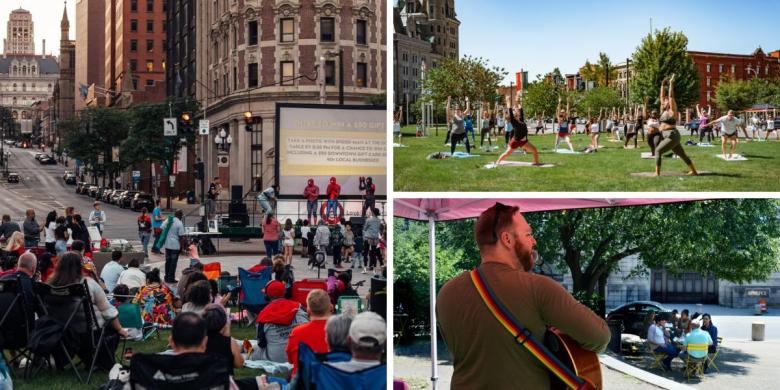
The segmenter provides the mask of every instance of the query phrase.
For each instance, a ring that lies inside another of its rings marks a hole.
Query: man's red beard
[[[519,240],[516,239],[516,241],[514,245],[514,249],[517,260],[520,266],[527,272],[531,270],[533,266],[534,261],[532,256],[530,252],[525,252]]]

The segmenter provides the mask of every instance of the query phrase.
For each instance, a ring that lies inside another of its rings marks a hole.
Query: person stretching
[[[539,157],[537,148],[529,143],[527,126],[525,122],[523,107],[522,106],[522,101],[519,108],[519,120],[515,118],[512,102],[511,96],[507,102],[509,114],[509,120],[508,122],[512,124],[513,132],[512,139],[508,144],[507,149],[498,159],[494,165],[499,166],[502,161],[517,149],[520,148],[533,154],[534,165],[539,165]]]
[[[466,97],[466,107],[465,111],[461,111],[459,107],[453,110],[451,108],[451,97],[448,97],[446,109],[448,117],[451,118],[452,124],[452,128],[450,138],[451,155],[454,154],[457,144],[460,140],[464,140],[467,153],[470,154],[470,146],[468,137],[466,132],[464,116],[469,116],[471,111],[468,97]]]
[[[556,137],[555,145],[554,150],[557,151],[561,138],[567,143],[571,151],[574,152],[573,146],[570,140],[569,133],[569,117],[570,109],[569,100],[567,99],[566,111],[561,110],[562,99],[559,95],[558,104],[556,112],[558,112],[559,128]]]
[[[665,97],[664,85],[668,79],[666,78],[662,81],[660,101],[661,101],[661,109],[663,112],[660,118],[660,130],[663,134],[663,139],[656,145],[655,156],[656,167],[655,170],[655,175],[660,177],[661,171],[661,162],[663,154],[670,151],[679,156],[687,165],[689,169],[688,175],[696,175],[698,174],[692,162],[685,152],[680,142],[681,136],[676,126],[678,113],[676,102],[674,96],[674,85],[675,73],[669,79],[669,94]]]
[[[510,117],[508,113],[504,115],[505,125],[504,132],[505,140],[505,144],[508,148],[513,131],[512,125],[510,121]]]
[[[643,116],[647,118],[647,142],[650,147],[651,151],[651,155],[654,157],[656,154],[656,148],[658,144],[663,139],[662,135],[659,129],[660,124],[658,118],[658,110],[652,110],[649,117],[647,115],[647,105],[648,99],[646,96],[644,100],[643,111]]]
[[[780,135],[776,128],[775,123],[776,119],[775,112],[773,109],[773,112],[771,116],[767,115],[766,122],[766,126],[765,141],[768,141],[769,137],[769,135],[773,132],[775,133],[776,137],[776,139],[780,141]]]
[[[488,140],[489,145],[492,149],[492,144],[490,130],[490,122],[491,112],[490,105],[483,103],[482,107],[488,107],[482,110],[481,119],[480,123],[481,135],[480,147],[484,149],[484,142],[486,135]]]
[[[712,134],[713,130],[709,124],[709,120],[712,111],[709,105],[707,111],[703,110],[697,103],[696,108],[698,117],[699,125],[699,143],[703,142],[705,135],[707,136],[708,141],[711,145],[713,136]]]
[[[401,145],[401,140],[402,136],[401,129],[401,121],[403,113],[403,106],[400,106],[398,110],[394,113],[393,124],[393,131],[394,135],[398,140],[398,144]]]
[[[722,140],[722,153],[724,158],[731,159],[736,149],[736,145],[738,141],[738,135],[737,131],[739,127],[745,128],[745,127],[741,120],[735,116],[732,110],[729,110],[726,116],[724,116],[715,120],[710,123],[711,126],[720,125],[723,131]],[[726,146],[727,140],[731,145],[731,150],[727,158],[726,156]]]
[[[638,107],[632,114],[630,106],[624,116],[625,130],[626,136],[624,144],[624,148],[628,148],[628,144],[633,137],[634,141],[634,149],[638,148],[637,141],[638,140],[637,133],[637,123],[635,119],[638,115]]]
[[[469,134],[471,135],[472,143],[476,144],[474,126],[474,119],[470,110],[468,109],[469,105],[469,100],[466,96],[467,112],[464,112],[464,125],[467,135]]]
[[[544,129],[545,131],[543,119],[544,115],[544,112],[542,112],[542,115],[536,115],[536,120],[535,124],[536,124],[535,128],[536,132],[535,134],[538,135],[541,130],[542,135],[544,135]]]
[[[599,110],[599,115],[596,119],[590,116],[590,108],[588,111],[588,116],[591,122],[590,126],[591,140],[590,148],[592,152],[597,152],[599,147],[598,141],[599,139],[599,134],[601,129],[600,125],[603,118],[604,113],[605,109],[603,108]],[[608,119],[608,123],[612,121],[612,119]]]

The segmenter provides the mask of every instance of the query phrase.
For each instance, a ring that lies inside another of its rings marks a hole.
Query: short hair
[[[4,222],[10,221],[10,215],[6,214],[3,214],[2,217],[2,221],[6,221]]]
[[[219,333],[222,329],[227,323],[227,315],[224,308],[222,306],[215,304],[210,304],[205,307],[203,314],[203,318],[206,323],[207,331],[209,333]]]
[[[111,257],[113,261],[119,261],[122,257],[122,252],[118,250],[116,250],[112,252]]]
[[[154,283],[161,283],[160,272],[159,268],[154,268],[146,274],[146,282],[147,284]]]
[[[28,270],[34,272],[37,264],[37,260],[36,255],[30,252],[26,252],[19,256],[17,267]]]
[[[138,259],[134,258],[132,258],[128,263],[128,267],[139,268],[140,264]]]
[[[307,306],[313,315],[320,317],[327,315],[330,309],[330,298],[326,291],[319,289],[313,289],[308,293],[306,300]]]
[[[124,284],[117,284],[112,292],[114,296],[115,301],[121,303],[125,303],[130,299],[126,296],[130,296],[130,290],[128,286]]]
[[[200,280],[192,284],[191,283],[185,292],[184,303],[189,302],[196,306],[205,306],[211,302],[211,288],[209,282],[206,280]]]
[[[474,235],[478,246],[481,250],[485,246],[497,244],[498,240],[498,235],[513,224],[512,220],[515,214],[519,212],[519,208],[515,206],[509,206],[499,203],[497,203],[481,213],[474,226]]]
[[[374,208],[373,207],[372,212],[375,217],[379,217],[381,214],[379,209],[378,208]]]
[[[182,219],[183,217],[183,211],[181,209],[177,209],[174,213],[174,216],[179,219]]]
[[[175,317],[172,328],[171,335],[172,340],[175,345],[181,347],[195,347],[200,346],[206,336],[207,330],[205,321],[197,314],[190,312],[184,312]]]
[[[682,314],[690,315],[689,314],[689,310],[687,309],[683,309],[681,313]]]
[[[202,272],[204,269],[204,265],[202,262],[198,261],[197,261],[191,265],[190,268],[193,270]]]
[[[85,249],[85,245],[83,241],[79,240],[73,240],[72,244],[71,245],[71,249],[74,251],[82,251]]]
[[[349,346],[348,341],[349,329],[352,321],[352,317],[345,313],[332,316],[327,320],[325,329],[328,346],[332,349],[343,349],[348,350]]]
[[[273,265],[273,261],[268,257],[266,256],[260,261],[260,265],[266,266],[271,266]]]

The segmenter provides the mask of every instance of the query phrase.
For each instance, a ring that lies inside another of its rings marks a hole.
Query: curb
[[[694,389],[690,386],[684,385],[640,369],[625,363],[611,356],[604,354],[600,354],[599,357],[600,362],[611,369],[615,370],[650,384],[664,389],[675,390]]]

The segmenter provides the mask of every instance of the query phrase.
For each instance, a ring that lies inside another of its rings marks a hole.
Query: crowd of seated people
[[[661,313],[648,313],[653,322],[647,329],[647,340],[654,352],[667,355],[662,362],[666,370],[671,370],[671,361],[678,356],[684,361],[688,358],[701,359],[716,352],[718,341],[718,329],[712,322],[711,315],[707,313],[701,314],[697,312],[690,316],[689,311],[685,309],[678,313],[676,309],[669,314]],[[708,346],[706,351],[687,350],[688,344],[704,344]],[[708,373],[710,361],[705,359],[703,372]]]

